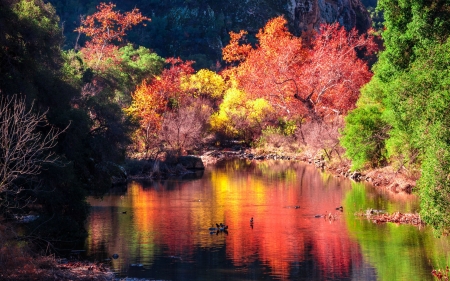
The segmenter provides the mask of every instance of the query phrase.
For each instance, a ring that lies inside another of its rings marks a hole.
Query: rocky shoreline
[[[253,160],[286,160],[301,161],[305,163],[313,165],[320,170],[328,172],[332,174],[336,177],[341,177],[350,179],[357,182],[367,182],[378,188],[387,190],[394,193],[399,193],[403,192],[408,194],[412,193],[416,185],[416,179],[410,177],[399,171],[394,170],[391,166],[364,171],[351,171],[349,163],[343,162],[336,165],[330,165],[321,157],[314,157],[306,155],[279,154],[275,153],[269,153],[259,154],[251,149],[242,149],[236,148],[227,150],[210,150],[202,154],[200,157],[205,166],[211,165],[225,159],[235,158]]]

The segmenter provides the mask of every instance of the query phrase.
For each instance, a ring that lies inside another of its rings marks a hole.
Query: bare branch
[[[19,98],[15,95],[11,97],[0,97],[0,194],[5,193],[19,193],[22,189],[14,184],[17,179],[38,175],[41,171],[43,165],[47,163],[56,163],[58,157],[50,150],[56,146],[58,137],[65,129],[61,131],[49,125],[46,118],[47,111],[43,113],[33,113],[33,104],[28,110],[23,98]],[[46,133],[42,133],[38,128],[49,128]]]

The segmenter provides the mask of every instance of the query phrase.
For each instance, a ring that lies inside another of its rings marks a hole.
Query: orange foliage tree
[[[301,73],[301,67],[306,58],[307,52],[302,46],[301,39],[293,36],[286,28],[287,21],[282,17],[278,17],[269,21],[264,28],[260,30],[256,37],[259,39],[259,45],[255,48],[251,48],[249,44],[239,45],[239,40],[242,40],[246,32],[242,31],[239,33],[230,32],[231,40],[230,44],[223,49],[223,59],[229,62],[239,62],[238,66],[225,71],[223,75],[233,77],[237,82],[239,87],[245,91],[249,99],[253,99],[262,98],[266,100],[283,115],[289,116],[298,111],[298,100],[293,99],[296,89],[294,83],[283,83],[284,81],[298,77]]]
[[[146,152],[156,146],[158,141],[158,133],[160,132],[163,121],[163,114],[179,107],[188,97],[188,93],[181,88],[181,83],[183,79],[194,72],[192,67],[193,61],[184,62],[180,59],[176,58],[170,58],[165,61],[171,66],[164,70],[160,76],[155,77],[150,81],[144,81],[136,90],[132,95],[132,105],[126,110],[128,114],[138,119],[140,123],[140,128],[136,136],[143,142]]]
[[[75,30],[84,34],[91,38],[90,40],[82,50],[88,61],[95,61],[94,67],[98,66],[99,62],[104,58],[117,59],[117,48],[113,43],[122,41],[127,31],[137,24],[150,19],[142,15],[136,7],[130,12],[122,13],[113,10],[116,5],[111,3],[100,3],[97,7],[98,11],[82,20],[81,26]]]
[[[374,51],[376,46],[371,35],[358,35],[356,29],[348,32],[337,24],[329,25],[323,25],[311,43],[312,49],[302,45],[301,39],[292,35],[286,27],[287,21],[282,17],[278,17],[269,21],[264,28],[260,30],[257,36],[259,44],[254,49],[247,44],[239,44],[246,32],[230,33],[231,39],[230,44],[223,49],[223,56],[224,60],[238,64],[225,71],[223,75],[232,77],[237,80],[238,87],[243,89],[251,99],[262,98],[268,100],[273,107],[279,109],[278,114],[290,118],[294,116],[309,117],[313,119],[321,119],[325,111],[329,110],[341,113],[353,108],[359,95],[359,88],[370,80],[371,74],[366,63],[357,57],[357,50]]]

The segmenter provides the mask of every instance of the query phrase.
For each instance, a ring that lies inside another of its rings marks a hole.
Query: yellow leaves
[[[144,81],[136,90],[132,95],[133,100],[131,105],[125,110],[129,115],[140,119],[142,127],[150,127],[159,128],[161,120],[161,117],[166,105],[166,101],[163,96],[158,93],[157,89],[154,84]]]
[[[181,87],[184,90],[192,92],[196,98],[201,95],[205,95],[209,97],[216,98],[221,98],[225,92],[226,86],[224,79],[221,76],[214,72],[206,69],[201,69],[195,74],[188,77],[182,82]]]
[[[247,101],[247,104],[250,109],[249,116],[250,119],[256,122],[260,122],[263,118],[267,112],[271,111],[271,107],[268,101],[262,98],[257,98],[259,99]]]
[[[246,131],[256,127],[260,127],[262,122],[266,115],[272,111],[272,107],[267,100],[260,98],[253,100],[249,100],[245,92],[236,88],[230,88],[225,93],[223,101],[219,107],[219,111],[211,116],[210,121],[211,128],[216,131],[221,132],[228,136],[235,137],[246,135]]]

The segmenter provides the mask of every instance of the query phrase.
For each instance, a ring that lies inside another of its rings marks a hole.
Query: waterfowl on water
[[[251,217],[250,222],[252,225],[253,221],[253,217]]]
[[[215,232],[213,231],[218,231],[218,232],[222,231],[226,231],[228,229],[228,225],[224,225],[223,223],[218,224],[217,222],[216,225],[218,227],[211,227],[208,229],[212,232],[209,233],[213,234]]]
[[[335,209],[337,210],[343,211],[343,206],[340,206]]]

